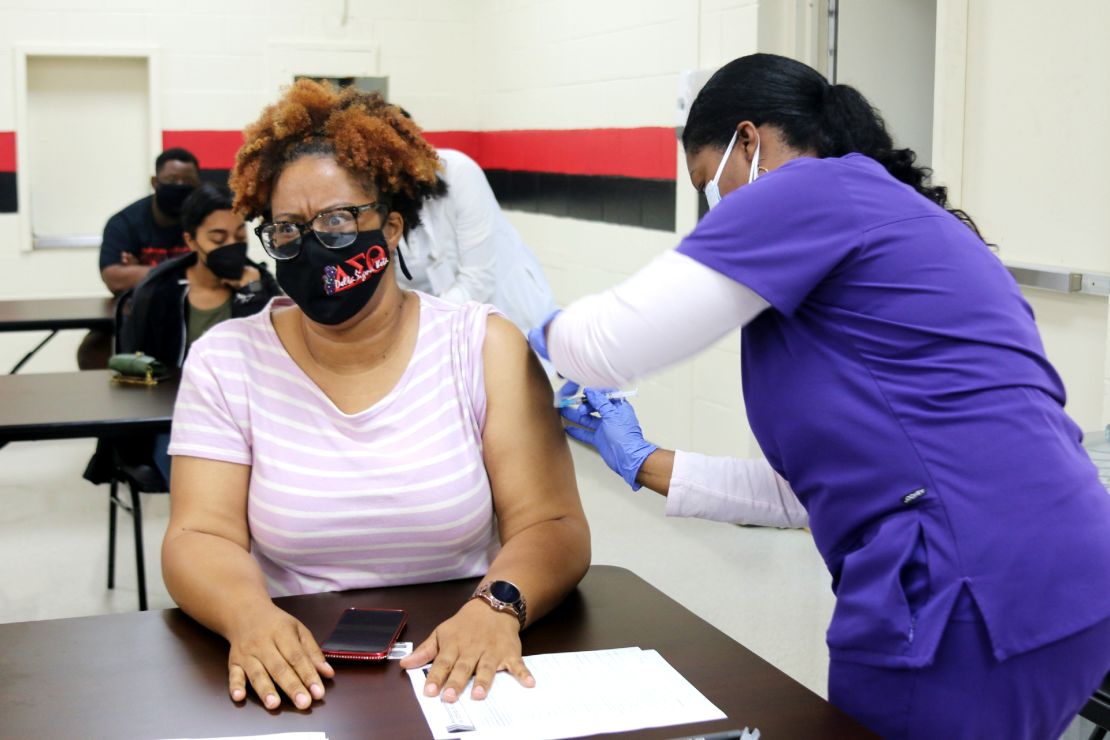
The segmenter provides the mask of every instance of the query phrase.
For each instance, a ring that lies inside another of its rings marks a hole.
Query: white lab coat
[[[464,153],[443,148],[438,152],[443,165],[442,177],[449,187],[446,196],[425,201],[420,213],[421,225],[401,241],[403,257],[413,277],[411,283],[397,270],[398,281],[404,287],[420,290],[457,303],[471,300],[493,304],[524,332],[539,325],[556,307],[550,287],[536,258],[503,214],[481,168]]]

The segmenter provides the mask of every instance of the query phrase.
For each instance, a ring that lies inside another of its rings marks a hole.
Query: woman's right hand
[[[325,694],[322,677],[334,678],[334,669],[328,664],[312,633],[298,620],[268,601],[256,609],[249,609],[240,614],[228,635],[230,645],[229,664],[229,693],[233,701],[243,701],[247,696],[246,685],[247,680],[268,710],[277,709],[281,703],[278,687],[298,709],[307,709],[313,701],[322,699]]]

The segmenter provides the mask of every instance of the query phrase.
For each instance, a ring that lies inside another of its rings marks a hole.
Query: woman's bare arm
[[[483,351],[487,400],[484,453],[503,545],[484,581],[507,580],[515,584],[526,599],[529,624],[555,606],[580,581],[590,563],[589,531],[578,493],[571,457],[549,384],[520,332],[504,318],[490,317]],[[521,659],[518,622],[512,615],[496,612],[481,600],[471,600],[401,664],[412,667],[436,658],[424,691],[429,695],[443,693],[445,701],[454,701],[472,674],[476,677],[473,698],[484,698],[496,670],[507,669],[528,686],[532,681]]]
[[[186,613],[230,641],[229,693],[236,702],[245,698],[247,679],[267,708],[276,708],[281,700],[275,684],[301,709],[324,696],[322,676],[334,675],[310,632],[300,622],[274,605],[268,594],[262,572],[250,553],[246,506],[250,469],[246,465],[175,455],[172,470],[170,520],[162,549],[163,577],[170,594]]]
[[[487,580],[512,580],[528,600],[529,621],[539,618],[557,604],[582,579],[590,563],[589,529],[580,500],[571,455],[559,414],[554,407],[550,385],[520,331],[505,319],[491,316],[484,354],[486,363],[487,412],[484,455],[491,482],[503,548],[491,566]]]

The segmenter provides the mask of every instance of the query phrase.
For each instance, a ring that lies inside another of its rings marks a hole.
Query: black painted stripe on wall
[[[500,204],[505,209],[559,216],[667,231],[675,231],[675,181],[611,176],[581,175],[491,169],[484,171]]]
[[[0,172],[0,213],[14,213],[18,211],[17,181],[15,172]]]
[[[228,181],[230,169],[215,169],[201,168],[199,172],[202,182],[220,185],[228,185]]]

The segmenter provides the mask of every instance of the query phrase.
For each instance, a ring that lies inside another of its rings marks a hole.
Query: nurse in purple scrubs
[[[576,302],[529,336],[533,346],[565,376],[585,386],[619,387],[706,348],[742,326],[742,376],[748,419],[767,461],[739,461],[659,449],[644,440],[630,405],[591,392],[581,409],[568,411],[572,435],[596,445],[607,463],[634,487],[646,485],[668,495],[668,513],[734,521],[809,526],[830,572],[837,603],[827,636],[830,654],[829,700],[887,738],[1056,738],[1110,669],[1110,498],[1080,444],[1081,432],[1064,411],[1065,389],[1045,354],[1030,307],[966,215],[947,206],[945,188],[929,185],[911,150],[895,149],[879,115],[855,89],[829,83],[811,68],[786,58],[761,54],[736,59],[713,75],[691,108],[683,140],[692,185],[705,193],[711,210],[679,246],[611,290]]]

